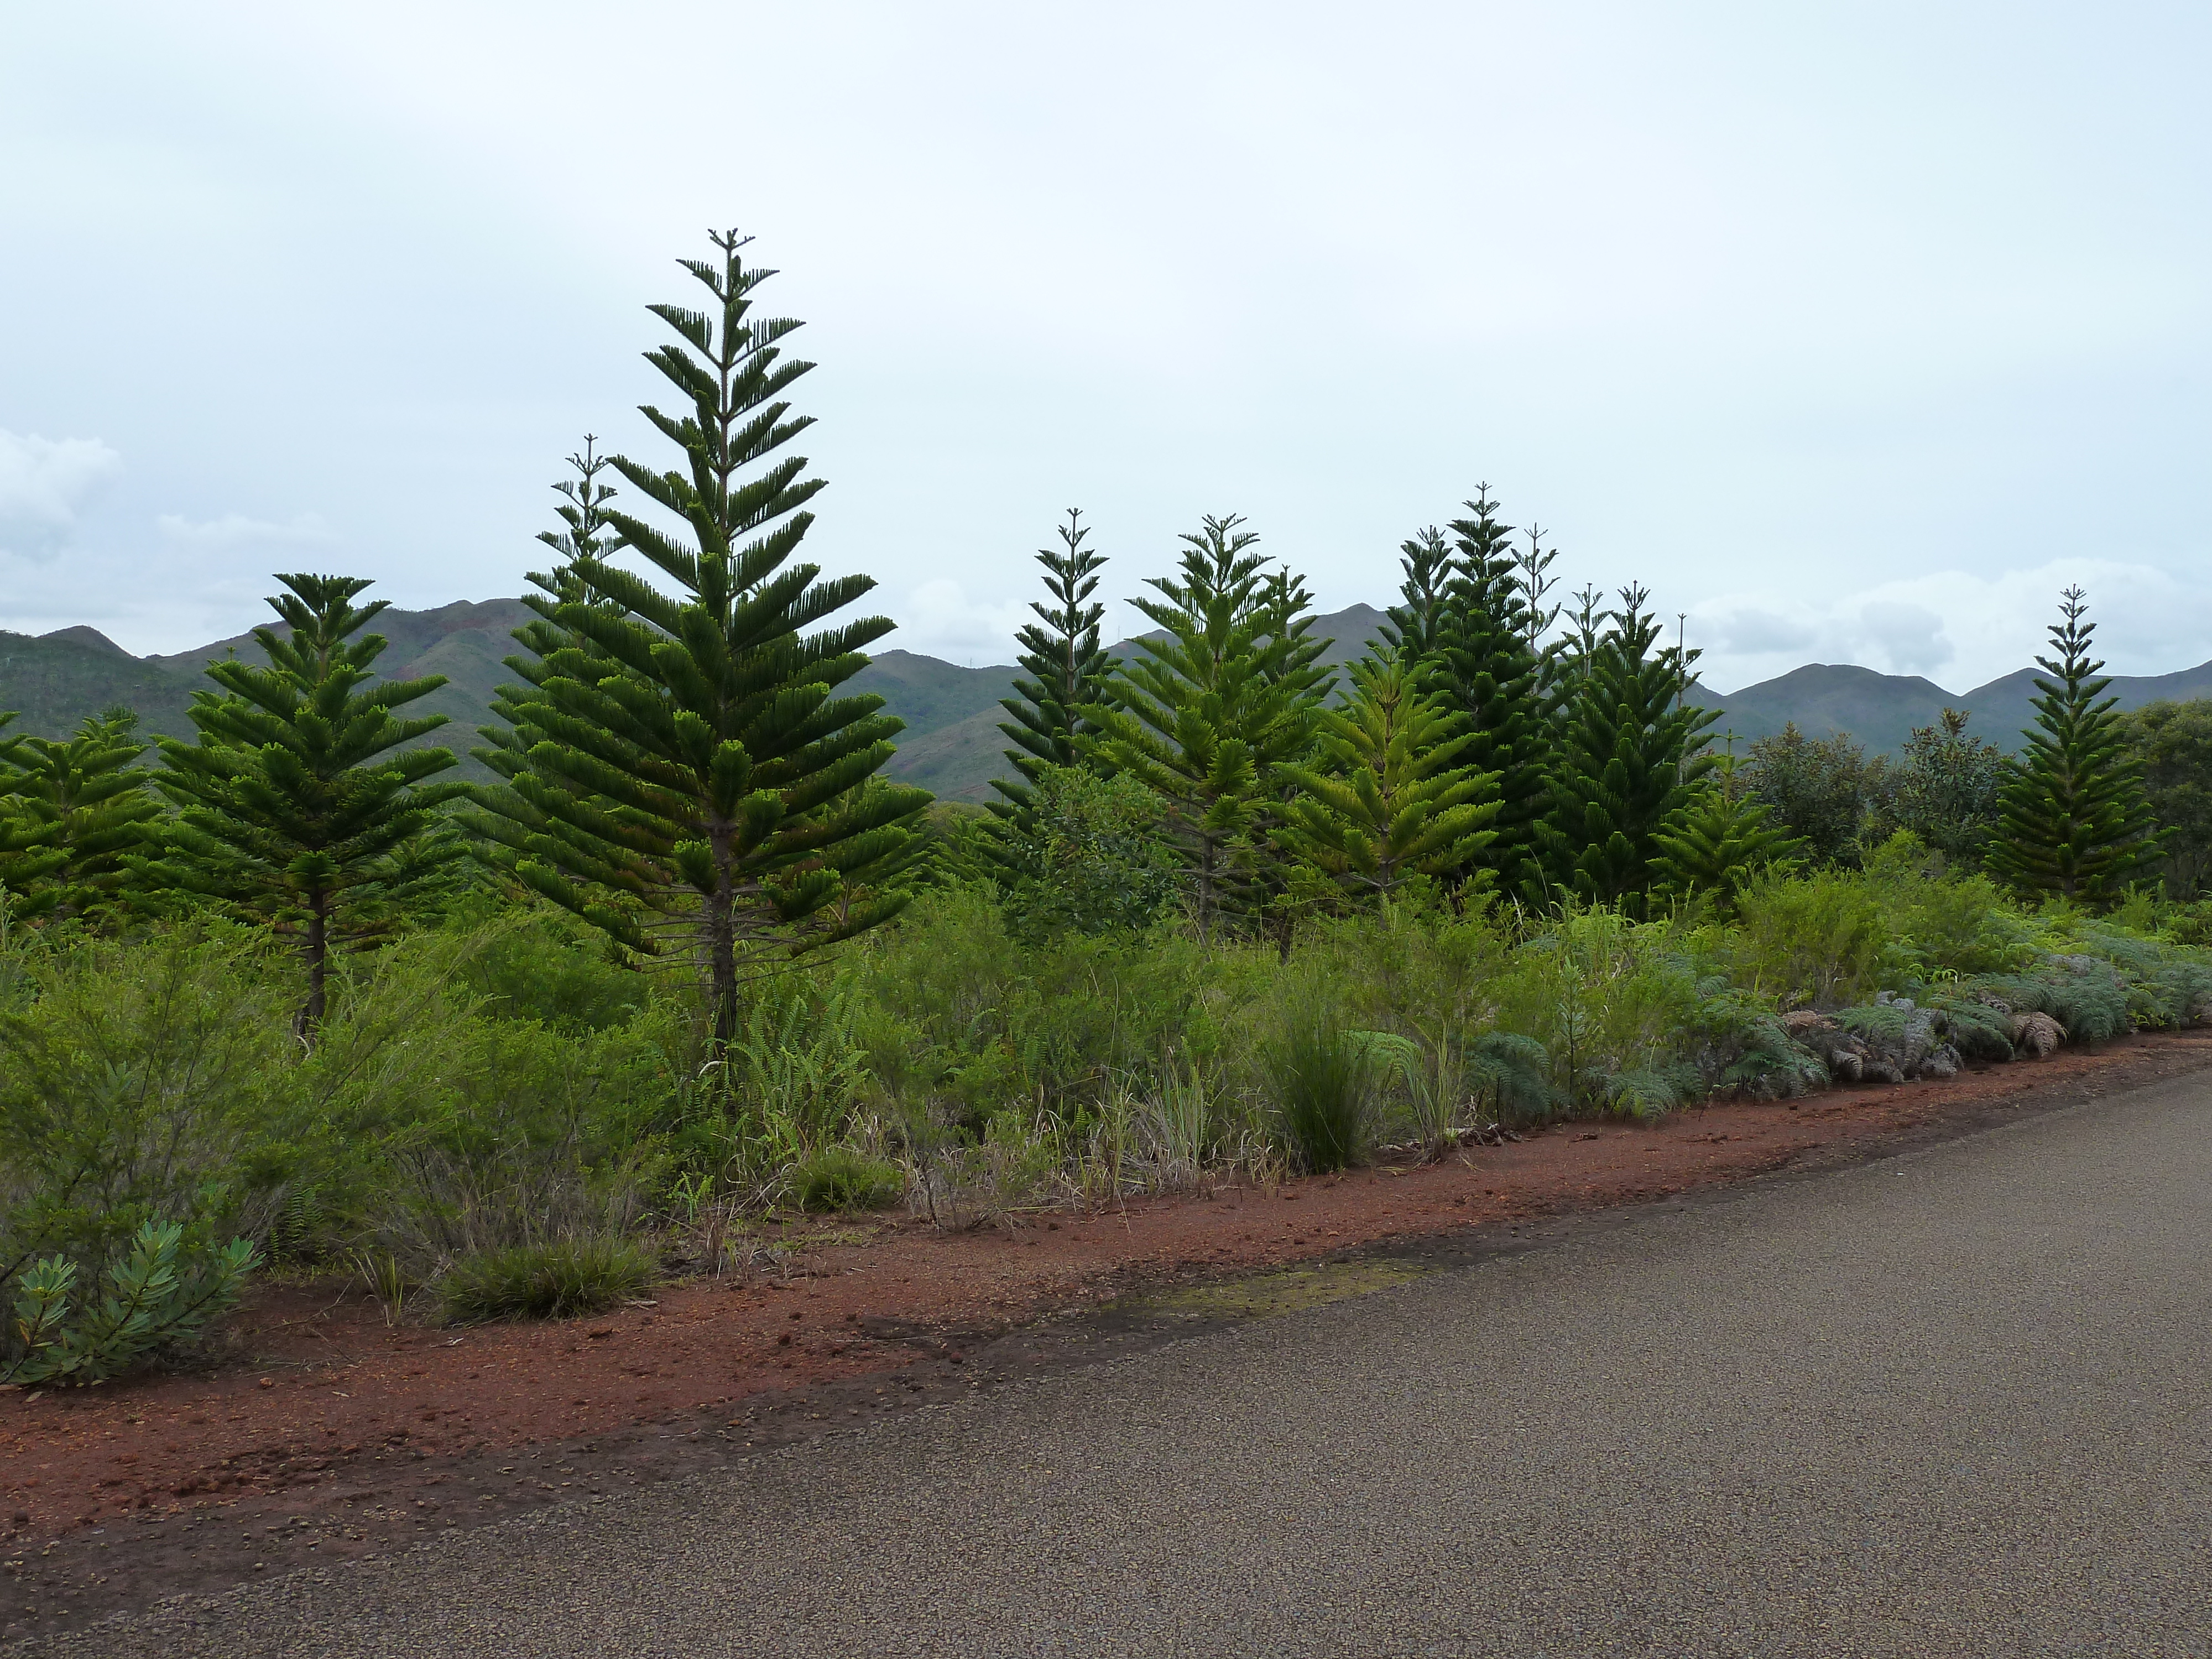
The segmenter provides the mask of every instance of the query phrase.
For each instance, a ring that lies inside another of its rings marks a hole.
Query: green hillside
[[[1813,665],[1724,696],[1692,683],[1691,700],[1722,711],[1713,732],[1734,734],[1738,750],[1791,721],[1812,736],[1847,731],[1872,753],[1900,748],[1914,726],[1934,724],[1944,706],[1969,709],[1976,733],[2011,750],[2031,720],[2033,672],[2025,670],[1959,696],[1921,678],[1885,675],[1852,665]],[[35,637],[0,631],[0,708],[20,711],[13,732],[58,737],[98,710],[119,702],[138,710],[145,732],[191,737],[185,710],[205,663],[230,653],[258,655],[250,634],[173,655],[134,658],[91,627],[74,626]],[[908,726],[886,775],[958,802],[988,800],[994,778],[1010,775],[999,726],[1017,670],[1004,665],[969,668],[902,650],[882,652],[851,682],[853,690],[877,693]],[[529,614],[518,599],[495,599],[383,613],[374,625],[391,642],[381,665],[395,678],[446,674],[450,684],[416,708],[449,714],[453,723],[426,742],[442,741],[466,756],[496,686],[509,677],[501,660],[517,649],[509,635]],[[1384,617],[1371,606],[1356,605],[1317,619],[1316,631],[1333,641],[1322,660],[1339,668],[1364,651]],[[2172,674],[2114,678],[2112,690],[2126,708],[2155,699],[2212,695],[2212,663]],[[465,775],[485,776],[483,769],[465,759]],[[1113,649],[1126,657],[1133,648],[1126,640]]]
[[[1935,726],[1945,707],[1967,711],[1972,733],[2009,751],[2020,748],[2023,732],[2033,721],[2034,681],[2039,671],[2024,669],[1962,694],[1950,692],[1923,678],[1885,675],[1853,665],[1811,665],[1734,693],[1717,695],[1692,684],[1690,701],[1722,711],[1712,734],[1734,733],[1739,755],[1751,741],[1779,732],[1787,721],[1814,738],[1846,732],[1871,754],[1901,750],[1914,727]],[[2110,690],[2124,709],[2154,701],[2212,696],[2212,662],[2163,676],[2113,677]]]

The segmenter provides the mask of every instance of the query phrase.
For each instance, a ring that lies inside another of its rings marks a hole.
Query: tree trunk
[[[326,1014],[329,894],[325,890],[314,889],[308,896],[308,915],[302,951],[309,982],[307,1000],[296,1023],[296,1031],[303,1042],[309,1042]]]
[[[714,891],[707,896],[707,927],[712,1006],[710,1054],[716,1060],[725,1056],[736,1035],[737,1003],[734,939],[733,826],[715,825],[710,832],[717,878]]]

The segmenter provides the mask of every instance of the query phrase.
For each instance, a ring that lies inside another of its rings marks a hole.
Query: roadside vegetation
[[[1206,520],[1143,601],[1156,631],[1122,661],[1101,648],[1103,556],[1074,514],[1049,551],[1006,722],[1011,772],[988,811],[944,807],[878,776],[899,730],[876,697],[841,694],[889,623],[846,615],[872,584],[798,562],[814,495],[786,392],[810,366],[781,355],[793,323],[754,316],[755,268],[733,234],[690,266],[702,307],[656,307],[673,338],[650,356],[681,398],[647,459],[578,451],[506,690],[476,749],[496,781],[459,784],[436,718],[402,714],[440,682],[383,683],[360,579],[286,574],[259,664],[217,663],[191,715],[199,740],[147,749],[120,708],[69,739],[0,742],[0,1382],[83,1382],[189,1356],[256,1270],[353,1273],[396,1320],[562,1316],[640,1297],[662,1275],[742,1268],[767,1213],[903,1208],[951,1228],[1201,1184],[1430,1157],[1567,1116],[1651,1117],[1713,1096],[1790,1098],[1838,1083],[1898,1082],[2203,1019],[2212,1008],[2204,707],[2110,708],[2081,593],[2064,595],[2027,748],[2014,761],[1948,716],[1890,762],[1790,731],[1737,753],[1684,695],[1697,653],[1668,646],[1642,588],[1553,600],[1553,551],[1504,523],[1486,486],[1459,519],[1405,542],[1401,602],[1359,662],[1329,672],[1305,588],[1234,514]]]

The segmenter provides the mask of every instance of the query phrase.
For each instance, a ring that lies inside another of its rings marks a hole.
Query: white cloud
[[[1708,624],[1717,629],[1717,643],[1706,647],[1709,657],[1717,652],[1739,656],[1759,656],[1772,653],[1803,650],[1815,643],[1818,633],[1805,619],[1760,606],[1752,606],[1711,617]]]
[[[254,519],[233,512],[214,520],[195,522],[178,514],[161,514],[157,521],[163,538],[170,541],[213,550],[265,544],[320,544],[334,540],[332,533],[319,515],[305,513],[283,523]]]
[[[43,551],[64,539],[76,525],[78,510],[104,481],[120,469],[121,455],[98,439],[49,440],[37,434],[20,434],[0,428],[0,546],[13,551]]]
[[[1031,617],[1024,599],[994,603],[970,600],[960,581],[937,578],[912,589],[907,605],[895,611],[901,624],[898,633],[884,643],[890,647],[933,655],[963,663],[1005,663],[1012,660],[1014,632]]]
[[[1893,599],[1875,599],[1862,605],[1857,619],[1862,638],[1875,645],[1898,673],[1930,675],[1951,661],[1955,651],[1946,633],[1943,616],[1924,605]]]
[[[1857,592],[1728,594],[1707,601],[1692,611],[1692,644],[1705,644],[1699,670],[1711,684],[1729,690],[1787,672],[1808,660],[1860,663],[1886,672],[1936,677],[1949,690],[1962,693],[2024,667],[2046,650],[2061,590],[2078,581],[2087,592],[2097,651],[2123,673],[2156,674],[2195,666],[2212,653],[2212,592],[2147,564],[2110,560],[2060,560],[1989,576],[1953,568],[1880,584]]]

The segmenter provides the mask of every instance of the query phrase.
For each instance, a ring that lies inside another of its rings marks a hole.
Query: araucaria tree
[[[1091,728],[1078,711],[1103,699],[1113,660],[1099,643],[1104,605],[1092,599],[1105,557],[1085,544],[1090,534],[1076,509],[1069,509],[1066,524],[1058,529],[1061,549],[1039,550],[1036,561],[1045,568],[1049,604],[1033,602],[1030,608],[1039,620],[1024,626],[1017,636],[1023,649],[1017,660],[1025,677],[1013,681],[1014,697],[1000,700],[1012,721],[998,727],[1016,746],[1005,752],[1019,775],[1016,780],[995,780],[993,786],[1004,799],[988,804],[1002,820],[1024,817],[1035,787],[1048,768],[1072,768],[1082,759],[1078,739]]]
[[[1669,817],[1656,836],[1657,886],[1682,899],[1703,894],[1727,911],[1747,884],[1764,872],[1786,872],[1802,858],[1805,844],[1772,821],[1769,807],[1745,787],[1732,757],[1719,757],[1714,773]]]
[[[1396,649],[1410,671],[1418,676],[1432,669],[1438,663],[1446,591],[1453,575],[1451,548],[1441,528],[1430,525],[1401,544],[1401,603],[1390,607],[1378,631],[1384,644]]]
[[[1717,718],[1717,712],[1687,704],[1683,696],[1689,662],[1674,647],[1659,648],[1659,624],[1644,608],[1649,593],[1634,585],[1620,591],[1621,605],[1575,663],[1551,781],[1553,805],[1542,832],[1555,883],[1588,899],[1609,902],[1642,893],[1650,880],[1662,830],[1715,765],[1698,734]]]
[[[2089,655],[2094,624],[2085,622],[2086,596],[2079,586],[2070,586],[2062,594],[2061,621],[2049,629],[2056,656],[2036,658],[2047,677],[2037,678],[2036,719],[2014,773],[2002,795],[1999,826],[1988,845],[1987,863],[1992,873],[2021,890],[2045,892],[2094,902],[2108,902],[2156,867],[2160,850],[2142,785],[2125,753],[2117,698],[2106,695],[2110,682]]]
[[[518,879],[644,955],[665,952],[672,933],[696,951],[708,983],[716,1051],[734,1036],[741,976],[884,921],[906,902],[888,883],[919,851],[913,823],[930,797],[876,780],[901,725],[874,696],[836,694],[866,663],[863,649],[893,627],[879,617],[805,632],[874,586],[865,574],[821,580],[817,566],[789,562],[814,518],[804,507],[823,486],[801,456],[778,453],[810,424],[781,395],[813,364],[783,358],[779,343],[799,322],[753,315],[753,289],[774,272],[744,262],[745,237],[714,234],[718,258],[682,262],[710,297],[706,310],[651,307],[677,337],[647,356],[685,401],[682,413],[641,409],[681,465],[666,471],[618,454],[608,461],[625,483],[683,526],[680,532],[571,492],[566,566],[537,582],[539,620],[516,634],[533,655],[508,660],[524,684],[502,688],[494,709],[513,729],[488,729],[489,747],[476,751],[503,780],[478,792],[471,824]],[[672,594],[612,558],[634,550],[674,586]]]
[[[1202,940],[1211,940],[1228,919],[1252,919],[1264,901],[1266,849],[1282,814],[1276,769],[1307,756],[1321,703],[1334,683],[1316,660],[1327,642],[1311,639],[1302,585],[1269,580],[1265,556],[1249,550],[1258,538],[1233,516],[1205,519],[1200,532],[1185,535],[1180,576],[1150,580],[1161,597],[1135,602],[1165,637],[1137,641],[1139,657],[1119,665],[1109,684],[1111,698],[1078,711],[1097,729],[1089,745],[1109,765],[1152,787],[1168,805],[1168,830],[1182,856],[1190,914]]]
[[[58,740],[28,738],[0,743],[0,884],[15,918],[66,920],[110,904],[125,880],[126,858],[148,848],[164,807],[145,787],[146,775],[136,764],[148,744],[132,735],[137,718],[129,708],[113,708],[87,718],[71,738]]]
[[[188,713],[199,740],[157,739],[164,767],[152,782],[179,807],[160,857],[128,860],[141,885],[194,892],[295,939],[307,978],[299,1022],[303,1036],[324,1018],[331,951],[372,941],[390,930],[404,907],[465,852],[455,840],[434,835],[440,805],[463,791],[461,783],[424,781],[457,764],[445,747],[402,747],[447,723],[442,714],[402,719],[392,712],[434,693],[447,683],[441,675],[401,682],[374,680],[374,665],[388,642],[378,634],[354,637],[388,602],[353,605],[368,579],[299,574],[277,577],[288,592],[268,600],[289,630],[255,629],[267,667],[231,658],[205,669],[220,690],[196,692]]]
[[[1389,897],[1413,875],[1440,876],[1476,867],[1498,810],[1496,775],[1463,763],[1476,735],[1440,696],[1426,694],[1400,651],[1388,648],[1351,666],[1352,695],[1343,708],[1322,710],[1315,762],[1281,767],[1279,774],[1292,787],[1280,836],[1291,848],[1358,899]]]
[[[1462,757],[1468,765],[1497,775],[1498,811],[1491,825],[1496,835],[1477,860],[1505,895],[1533,899],[1541,891],[1540,824],[1548,807],[1551,738],[1540,704],[1539,660],[1531,646],[1531,614],[1507,526],[1484,484],[1467,507],[1470,514],[1450,523],[1456,551],[1435,629],[1438,680],[1474,738]]]

